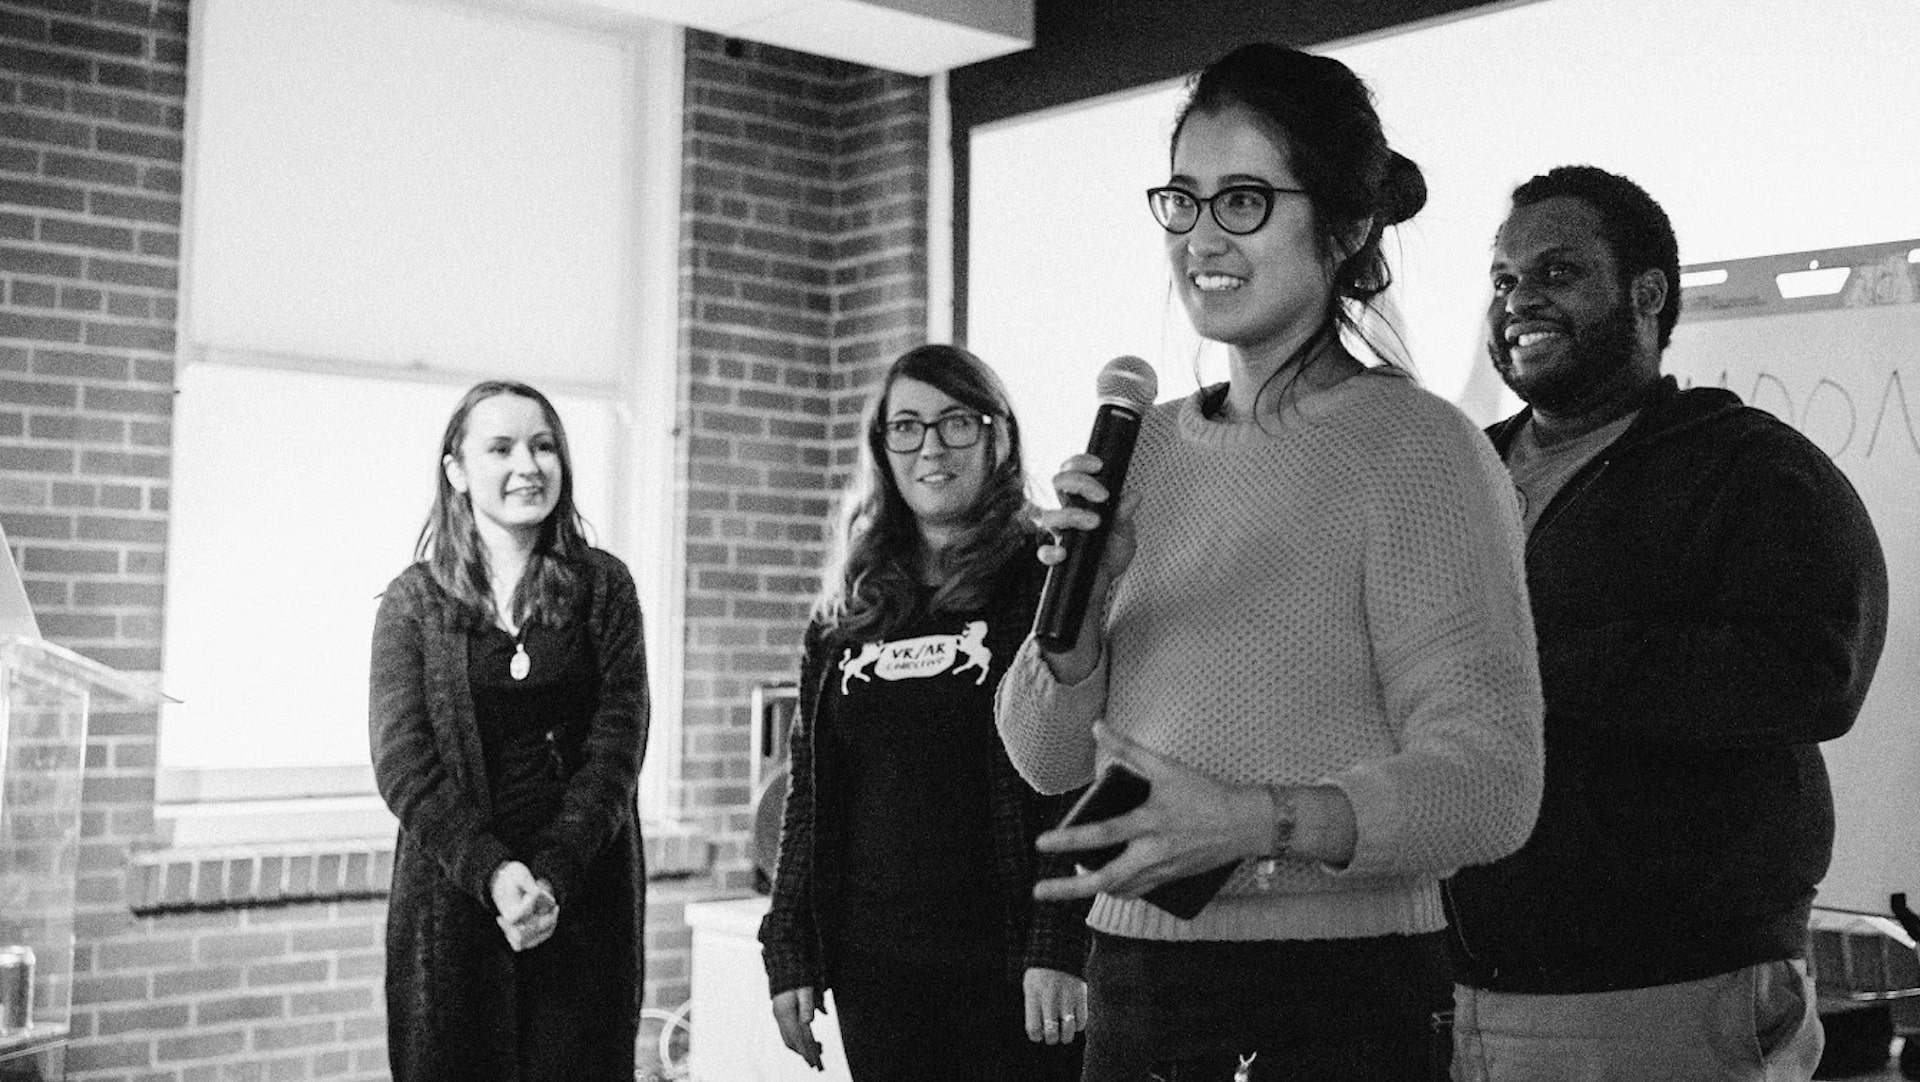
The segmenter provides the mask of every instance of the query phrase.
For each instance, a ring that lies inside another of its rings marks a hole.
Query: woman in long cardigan
[[[587,544],[573,503],[571,465],[561,421],[544,395],[522,384],[492,381],[474,387],[456,408],[442,441],[437,496],[415,559],[383,593],[373,640],[370,734],[377,786],[399,821],[387,932],[388,1051],[395,1081],[631,1082],[643,984],[644,869],[634,797],[647,731],[648,699],[639,605],[631,576],[618,559]]]

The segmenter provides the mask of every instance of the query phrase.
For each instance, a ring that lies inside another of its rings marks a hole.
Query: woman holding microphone
[[[1238,48],[1197,75],[1173,133],[1168,181],[1148,192],[1178,294],[1199,334],[1228,347],[1230,380],[1148,410],[1117,509],[1091,455],[1070,458],[1054,481],[1060,495],[1085,501],[1041,515],[1056,538],[1115,520],[1085,625],[1070,651],[1025,644],[999,691],[999,727],[1015,765],[1043,793],[1081,787],[1114,762],[1147,779],[1151,793],[1136,811],[1041,838],[1041,850],[1059,853],[1122,842],[1125,851],[1099,869],[1038,884],[1040,899],[1093,896],[1086,1079],[1092,1082],[1241,1078],[1422,1079],[1435,1069],[1432,1013],[1450,1007],[1439,879],[1452,869],[1514,851],[1530,831],[1541,785],[1540,695],[1512,485],[1483,435],[1453,407],[1417,386],[1402,368],[1356,358],[1364,310],[1389,284],[1381,231],[1418,211],[1426,193],[1416,165],[1388,148],[1366,87],[1341,63],[1274,44]],[[1213,899],[1186,920],[1141,897],[1159,884],[1220,866],[1233,868]],[[1046,563],[1064,557],[1058,544],[1040,549]]]

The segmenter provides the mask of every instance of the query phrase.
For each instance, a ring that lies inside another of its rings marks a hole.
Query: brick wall
[[[46,637],[123,671],[158,671],[166,552],[182,175],[187,9],[181,1],[64,0],[42,3],[0,2],[0,334],[0,514]],[[153,847],[157,717],[152,711],[95,707],[86,750],[75,937],[71,1078],[92,1079],[384,1077],[378,935],[385,909],[379,900],[336,901],[138,916],[128,907],[137,854]]]
[[[36,7],[0,2],[0,271],[6,298],[0,313],[0,514],[18,552],[43,634],[124,670],[158,670],[178,266],[186,12],[177,1],[155,6],[118,4],[104,16],[77,22]],[[103,766],[128,767],[132,778],[152,763],[151,725],[99,748]],[[142,795],[137,781],[120,787],[133,804]]]
[[[0,276],[6,295],[0,314],[0,519],[15,550],[41,629],[50,639],[126,671],[158,670],[170,463],[170,425],[178,264],[187,13],[177,0],[154,3],[0,3]],[[124,903],[127,853],[152,835],[157,719],[151,711],[96,713],[88,740],[78,891],[74,1063],[93,1062],[130,1027],[158,1025],[189,1008],[149,1003],[151,966],[176,944],[123,941],[135,925]]]
[[[690,368],[687,587],[685,808],[714,838],[721,887],[739,891],[751,884],[748,696],[757,684],[795,678],[800,641],[826,549],[832,500],[851,460],[861,402],[875,372],[926,334],[927,81],[702,33],[691,33],[688,42],[684,287],[682,300]]]
[[[695,33],[689,36],[682,323],[690,424],[686,755],[680,778],[684,809],[718,842],[716,876],[650,885],[648,1002],[671,1007],[688,997],[685,902],[747,887],[747,691],[760,682],[789,677],[825,543],[830,496],[852,458],[853,418],[875,370],[924,334],[926,89],[924,81]],[[158,669],[166,551],[188,6],[181,0],[0,0],[0,514],[45,635],[110,665],[137,673]],[[375,891],[239,907],[129,908],[167,893],[151,865],[157,720],[152,711],[96,710],[86,752],[70,1078],[105,1082],[386,1077],[381,999],[383,903]],[[261,883],[207,885],[268,860],[202,861],[186,894],[225,899],[262,891]]]

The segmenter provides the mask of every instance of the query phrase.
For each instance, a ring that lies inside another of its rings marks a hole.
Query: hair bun
[[[1390,151],[1386,172],[1380,187],[1377,213],[1381,225],[1395,225],[1410,219],[1424,206],[1427,198],[1427,188],[1422,172],[1416,163],[1396,151]]]

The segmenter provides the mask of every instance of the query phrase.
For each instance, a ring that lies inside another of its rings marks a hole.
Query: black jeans
[[[835,967],[833,998],[850,1075],[857,1082],[1073,1082],[1079,1078],[1083,1038],[1069,1045],[1035,1044],[1026,1036],[1023,988],[1009,980],[1000,967],[929,966],[845,951]]]
[[[1452,995],[1442,933],[1323,941],[1169,942],[1129,939],[1096,932],[1088,970],[1090,988],[1084,1082],[1232,1082],[1239,1064],[1251,1056],[1249,1079],[1330,1082],[1418,1082],[1445,1077],[1447,1045],[1434,1037],[1433,1013],[1451,1009]]]

